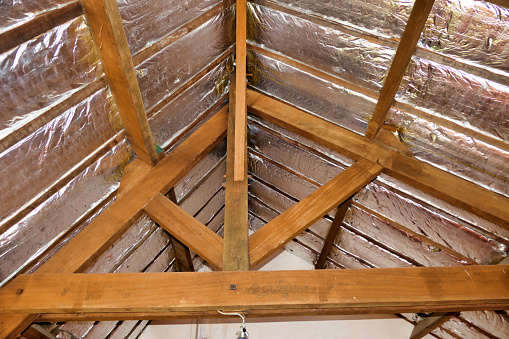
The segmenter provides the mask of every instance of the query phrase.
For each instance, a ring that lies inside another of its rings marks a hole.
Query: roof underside
[[[74,1],[25,1],[0,4],[0,170],[2,198],[0,205],[0,279],[2,287],[20,273],[32,273],[117,199],[122,175],[136,156],[127,138],[112,87],[104,72],[99,53],[80,5]],[[382,129],[387,136],[397,150],[410,151],[417,159],[483,187],[498,196],[509,200],[509,19],[507,4],[467,0],[436,0]],[[375,0],[321,1],[253,0],[247,3],[247,73],[249,89],[286,103],[364,137],[414,2]],[[153,141],[168,154],[202,124],[228,104],[229,76],[234,68],[235,34],[235,8],[232,1],[118,1],[118,5]],[[355,194],[325,264],[327,269],[349,269],[424,266],[494,265],[505,259],[509,250],[509,229],[504,225],[489,221],[384,173]],[[353,164],[355,160],[252,113],[248,115],[249,228],[253,233]],[[84,271],[91,273],[179,271],[168,233],[144,215]],[[226,138],[196,165],[173,187],[179,206],[222,237],[225,215]],[[432,332],[437,338],[509,338],[509,314],[505,311],[462,312]],[[84,338],[137,338],[149,321],[68,322],[59,328]],[[313,264],[317,261],[335,215],[335,208],[284,247]],[[192,252],[194,269],[212,266]],[[402,314],[410,321],[418,321],[423,314]],[[58,337],[70,337],[63,330]]]

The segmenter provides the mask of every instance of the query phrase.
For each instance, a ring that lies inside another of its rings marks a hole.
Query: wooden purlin
[[[460,313],[457,312],[442,312],[438,313],[433,313],[428,316],[415,325],[409,338],[410,339],[419,339],[430,333],[435,329],[439,327],[446,322],[453,318]]]
[[[282,247],[331,210],[348,199],[380,174],[383,168],[378,164],[365,159],[361,159],[342,172],[295,205],[284,212],[250,236],[249,245],[250,266],[254,267]]]
[[[227,108],[223,108],[153,168],[142,178],[137,181],[133,186],[121,195],[117,199],[110,207],[96,217],[88,226],[72,239],[33,274],[70,273],[82,271],[123,234],[134,220],[143,213],[142,209],[156,194],[165,193],[177,183],[183,176],[207,154],[225,137],[227,125]],[[2,315],[0,317],[0,338],[15,338],[19,332],[35,319],[34,315]]]
[[[127,138],[132,148],[138,157],[150,165],[155,165],[159,160],[152,136],[137,80],[122,20],[116,0],[80,0],[89,27],[103,66],[113,98],[117,106]]]
[[[415,50],[423,29],[433,6],[435,0],[416,0],[414,4],[409,18],[395,55],[380,93],[379,99],[376,105],[371,119],[367,127],[366,136],[368,139],[373,140],[381,129],[398,90],[401,82]]]
[[[509,266],[505,265],[480,266],[388,268],[379,268],[360,270],[255,271],[239,272],[209,272],[109,274],[70,274],[20,275],[0,290],[0,312],[8,313],[25,312],[52,313],[127,312],[147,312],[190,311],[241,310],[326,308],[363,310],[365,314],[378,313],[390,308],[397,312],[402,309],[425,310],[432,312],[437,310],[492,309],[509,308]]]
[[[247,147],[242,148],[244,153],[243,180],[238,181],[234,180],[235,161],[237,162],[235,148],[238,146],[235,139],[236,99],[236,74],[235,72],[230,75],[230,89],[229,116],[227,138],[226,181],[225,204],[224,237],[224,269],[227,271],[249,270],[249,234],[248,211],[248,189],[247,166]]]
[[[439,169],[429,164],[367,139],[355,133],[333,124],[321,118],[312,115],[259,93],[249,90],[247,95],[248,107],[250,112],[289,130],[304,136],[316,142],[356,160],[365,159],[378,163],[384,167],[384,172],[402,181],[452,204],[456,205],[487,220],[495,223],[509,230],[509,199],[450,173]]]

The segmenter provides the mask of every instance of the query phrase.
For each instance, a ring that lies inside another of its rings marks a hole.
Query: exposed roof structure
[[[367,0],[321,1],[253,0],[229,1],[24,0],[0,3],[0,190],[0,338],[33,337],[29,329],[64,338],[137,338],[151,319],[215,317],[218,310],[235,310],[254,316],[394,313],[415,325],[411,338],[509,338],[509,266],[504,264],[509,250],[509,2],[461,0]],[[311,271],[261,272],[256,269],[283,247],[310,262],[317,268]]]

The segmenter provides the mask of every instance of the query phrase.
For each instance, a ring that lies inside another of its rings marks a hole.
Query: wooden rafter
[[[186,245],[218,270],[223,270],[223,239],[218,235],[194,218],[163,195],[158,193],[144,208],[144,210],[148,216],[180,241]]]
[[[143,208],[155,195],[167,192],[195,165],[225,137],[227,125],[227,109],[223,108],[172,152],[154,167],[142,178],[123,194],[107,209],[99,215],[83,230],[63,247],[33,274],[70,273],[83,271],[90,264],[105,250],[118,239],[141,214]],[[0,338],[7,338],[16,337],[18,333],[36,318],[32,315],[0,315]]]
[[[124,28],[116,0],[80,0],[81,4],[95,43],[115,102],[117,106],[126,134],[132,148],[138,157],[149,164],[154,165],[158,162],[158,158],[138,84]]]
[[[234,181],[242,181],[246,179],[246,156],[247,140],[246,136],[247,132],[246,88],[246,43],[247,21],[247,7],[246,0],[238,0],[236,3],[236,70],[235,101],[235,147],[234,151],[235,156],[234,167]]]
[[[413,329],[409,339],[419,339],[432,332],[432,331],[459,314],[458,312],[442,312],[438,313],[433,313],[415,325]]]
[[[468,211],[478,215],[503,227],[509,229],[509,200],[503,196],[440,169],[365,138],[329,122],[261,94],[248,90],[248,105],[250,112],[319,143],[354,159],[367,159],[381,164],[384,168],[384,172],[398,179],[448,202],[456,205]]]
[[[340,204],[337,209],[336,213],[325,240],[324,245],[315,266],[315,269],[324,269],[326,261],[329,254],[340,229],[349,207],[352,201],[352,198],[349,199]]]
[[[366,138],[373,140],[382,127],[388,112],[393,103],[395,97],[406,70],[409,64],[430,12],[434,4],[434,0],[416,0],[414,4],[409,18],[395,55],[380,93],[379,99],[376,105],[371,119],[366,132]]]
[[[249,253],[248,249],[249,241],[248,204],[247,156],[247,147],[243,148],[244,155],[243,180],[234,181],[234,165],[236,160],[235,155],[235,149],[238,145],[235,141],[236,97],[236,76],[234,72],[230,77],[230,89],[229,114],[227,140],[226,181],[225,204],[224,237],[224,269],[228,271],[249,270]]]
[[[365,314],[385,312],[389,309],[397,312],[402,309],[426,310],[430,311],[441,310],[503,309],[509,307],[509,266],[496,265],[480,266],[465,267],[424,267],[353,270],[215,272],[170,273],[21,275],[0,290],[0,311],[6,313],[27,312],[50,313],[127,312],[208,311],[223,310],[255,310],[285,308],[310,308],[363,309]]]
[[[250,236],[249,245],[249,250],[251,267],[254,267],[286,244],[332,209],[345,201],[380,174],[383,168],[376,163],[367,160],[361,159],[345,170],[308,196],[284,212]]]

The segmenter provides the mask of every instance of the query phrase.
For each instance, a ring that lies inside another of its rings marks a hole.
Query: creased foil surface
[[[139,84],[144,104],[147,111],[197,73],[224,53],[233,42],[232,31],[233,15],[232,9],[227,9],[184,37],[176,41],[139,65],[136,69]]]
[[[250,80],[250,85],[259,90],[327,120],[348,129],[363,135],[367,127],[367,117],[371,115],[377,102],[358,93],[349,90],[278,61],[260,54],[249,51],[252,57],[248,59],[248,72],[255,74],[257,80]]]
[[[98,78],[102,73],[99,60],[88,28],[82,16],[53,29],[15,48],[0,55],[0,138],[25,122],[37,116],[49,106],[66,98],[77,89]]]
[[[37,15],[57,8],[68,3],[74,2],[71,0],[2,0],[0,3],[0,33],[6,30],[30,20]]]
[[[21,269],[49,246],[60,240],[59,235],[66,231],[76,221],[117,188],[121,177],[121,169],[132,159],[132,155],[126,142],[122,142],[81,173],[18,223],[0,235],[0,280],[4,281],[7,277]]]
[[[325,27],[301,18],[250,3],[249,5],[250,14],[253,18],[251,26],[248,30],[248,37],[257,44],[303,62],[356,84],[374,90],[378,90],[382,87],[384,76],[396,51],[391,48],[374,44],[366,40],[349,35],[329,27]]]
[[[118,0],[119,9],[123,22],[130,49],[133,55],[157,41],[173,31],[185,23],[199,16],[207,11],[211,7],[220,2],[220,0],[210,0],[200,1],[196,0],[182,1],[172,0],[168,1],[160,0],[151,1],[145,0]]]
[[[323,1],[301,0],[294,1],[288,0],[275,0],[274,2],[286,5],[292,8],[314,14],[332,20],[345,23],[348,25],[377,34],[398,38],[402,35],[413,5],[413,0],[398,0],[400,1],[386,0],[335,0]]]
[[[117,119],[116,109],[107,90],[103,89],[99,91],[54,119],[27,137],[0,154],[0,175],[3,179],[0,183],[0,189],[3,193],[0,205],[0,217],[4,218],[15,211],[45,189],[75,165],[86,157],[115,134],[115,130],[121,127]]]
[[[509,9],[484,1],[442,0],[436,0],[419,42],[420,46],[448,55],[486,66],[496,68],[505,72],[509,72]]]
[[[172,142],[190,125],[194,122],[208,109],[218,102],[228,92],[229,88],[226,80],[226,85],[220,86],[225,77],[227,79],[226,67],[231,60],[225,60],[208,73],[202,78],[149,119],[149,124],[154,137],[155,143],[163,148]]]
[[[500,84],[453,68],[420,58],[414,57],[411,62],[407,75],[404,79],[397,95],[397,99],[418,107],[430,110],[436,114],[452,120],[465,127],[475,129],[509,142],[509,87]]]

